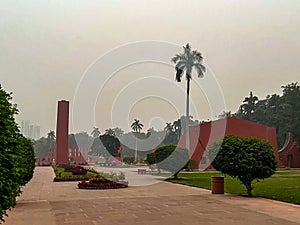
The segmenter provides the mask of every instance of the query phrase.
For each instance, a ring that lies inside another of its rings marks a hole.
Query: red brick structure
[[[209,122],[199,125],[190,127],[190,153],[191,159],[193,163],[192,168],[195,169],[202,169],[209,168],[210,164],[205,154],[205,149],[212,143],[222,138],[227,135],[231,135],[243,137],[253,137],[261,139],[267,141],[271,143],[274,149],[274,154],[278,159],[278,149],[276,135],[276,129],[274,128],[255,123],[245,120],[233,117]],[[179,141],[179,146],[185,147],[185,132]]]
[[[87,148],[78,148],[80,149],[73,148],[69,148],[68,151],[68,160],[69,164],[80,165],[86,165],[87,163],[86,159],[87,159],[88,152],[91,150]],[[47,156],[43,157],[36,157],[36,165],[39,166],[49,166],[53,165],[55,158],[55,149],[49,149],[48,152]]]
[[[294,141],[293,139],[293,135],[290,133],[289,133],[286,141],[282,149],[279,150],[279,167],[284,168],[300,168],[300,151],[298,142]]]
[[[56,166],[57,165],[65,165],[69,163],[68,142],[68,136],[69,116],[69,102],[65,100],[63,100],[58,102],[57,118],[56,137],[55,159]]]

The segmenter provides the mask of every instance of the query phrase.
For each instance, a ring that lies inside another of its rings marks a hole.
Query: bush
[[[247,189],[247,194],[252,197],[252,188],[253,190],[252,181],[255,180],[264,179],[269,177],[275,172],[276,168],[276,159],[273,152],[273,148],[271,144],[265,141],[255,138],[247,138],[232,136],[227,136],[222,140],[218,141],[209,146],[207,154],[211,162],[213,167],[217,170],[232,177],[236,178],[241,181],[242,185],[243,183]]]
[[[181,148],[174,145],[170,145],[168,146],[164,146],[160,147],[154,152],[147,155],[147,162],[150,164],[157,164],[158,170],[163,169],[168,171],[172,173],[173,174],[175,179],[179,178],[178,177],[178,174],[182,169],[187,168],[189,161],[189,153],[187,149]]]
[[[123,162],[127,164],[133,164],[135,160],[135,158],[133,157],[124,157]]]
[[[0,149],[0,222],[4,221],[3,216],[6,215],[6,210],[8,210],[15,206],[16,202],[16,198],[21,192],[20,188],[28,182],[32,177],[35,164],[35,158],[33,148],[31,141],[22,136],[15,121],[14,116],[18,111],[15,104],[14,106],[11,102],[11,94],[6,93],[0,85],[0,142],[1,140]]]

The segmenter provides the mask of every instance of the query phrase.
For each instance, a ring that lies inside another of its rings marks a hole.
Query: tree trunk
[[[251,184],[251,180],[250,182],[245,182],[245,185],[247,189],[247,193],[249,197],[252,197],[252,189],[253,189]]]
[[[190,140],[189,135],[190,137],[189,132],[189,102],[190,86],[190,79],[188,74],[187,83],[187,90],[186,107],[186,124],[185,122],[186,128],[186,149],[190,150]]]
[[[134,138],[136,138],[135,147],[135,161],[137,164],[137,156],[138,158],[137,151],[137,137]]]
[[[178,172],[174,174],[174,179],[177,180],[178,178]]]

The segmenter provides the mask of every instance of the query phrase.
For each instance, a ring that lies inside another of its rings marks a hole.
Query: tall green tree
[[[204,65],[203,64],[203,58],[201,53],[196,50],[192,50],[190,45],[187,42],[186,46],[183,46],[184,52],[182,53],[176,54],[172,59],[172,60],[175,64],[176,73],[175,78],[177,82],[181,82],[183,75],[185,71],[185,77],[187,81],[187,86],[186,91],[187,89],[186,104],[186,119],[187,117],[186,126],[186,148],[188,149],[190,148],[189,137],[188,120],[190,115],[189,114],[189,104],[190,86],[190,82],[192,78],[192,70],[195,69],[198,75],[198,77],[203,77],[206,69]]]
[[[106,159],[107,159],[111,156],[117,156],[119,148],[120,148],[120,143],[119,139],[114,136],[107,134],[103,134],[104,135],[100,135],[98,138],[94,138],[94,141],[91,147],[91,152],[88,154],[93,154],[95,155],[102,156]]]
[[[277,94],[268,95],[265,99],[260,100],[256,97],[250,94],[250,97],[246,97],[243,104],[240,107],[240,109],[236,115],[241,118],[268,126],[276,128],[277,134],[277,140],[279,148],[283,146],[285,142],[287,134],[290,132],[294,135],[295,140],[297,140],[300,144],[300,87],[298,82],[294,82],[284,86],[282,86],[282,90],[283,94],[281,96]]]
[[[170,146],[165,146],[159,147],[155,152],[147,154],[147,160],[148,164],[156,164],[159,170],[161,169],[166,170],[170,172],[174,175],[174,179],[178,179],[178,174],[183,168],[187,168],[188,167],[189,159],[189,153],[187,149],[181,148],[174,145],[168,145]]]

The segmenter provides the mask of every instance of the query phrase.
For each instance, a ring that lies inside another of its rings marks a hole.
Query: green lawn
[[[253,196],[263,197],[296,204],[300,204],[300,170],[281,170],[283,171],[278,171],[271,177],[266,179],[259,182],[253,182],[254,186],[253,192]],[[180,180],[175,180],[169,179],[168,181],[181,184],[198,187],[209,189],[211,188],[211,177],[216,175],[220,176],[221,174],[217,172],[201,172],[197,173],[183,172],[179,174]],[[225,192],[233,194],[246,194],[246,188],[237,180],[225,175]]]

